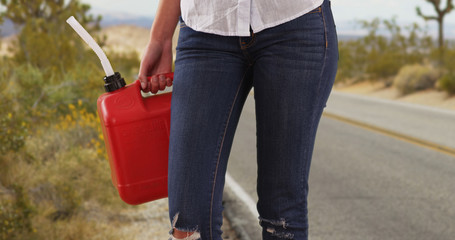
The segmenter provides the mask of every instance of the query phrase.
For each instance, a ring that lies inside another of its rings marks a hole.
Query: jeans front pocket
[[[314,9],[311,11],[305,14],[307,14],[321,13],[322,12],[322,8],[320,7],[316,7],[318,8]]]
[[[187,26],[182,18],[183,17],[179,17],[179,25],[180,29],[186,27],[187,27]]]

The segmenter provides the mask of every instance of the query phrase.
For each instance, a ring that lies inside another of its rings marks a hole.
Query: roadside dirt
[[[339,85],[334,87],[334,90],[341,92],[345,92],[373,97],[382,99],[386,99],[393,100],[421,105],[450,110],[455,110],[455,96],[450,96],[445,92],[432,89],[421,91],[407,95],[403,96],[398,92],[398,90],[392,87],[384,87],[383,83],[364,82],[346,86]]]
[[[115,235],[117,239],[134,240],[164,240],[169,238],[169,233],[171,226],[168,214],[168,199],[164,198],[137,206],[126,206],[115,210],[104,209],[96,204],[86,205],[87,210],[86,217],[91,220],[97,221],[115,229]],[[223,233],[222,238],[228,240],[239,240],[236,233],[233,230],[228,220],[224,217],[222,228]]]

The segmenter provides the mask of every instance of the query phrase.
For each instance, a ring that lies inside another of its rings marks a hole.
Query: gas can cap
[[[105,91],[107,92],[111,92],[119,89],[124,87],[126,84],[126,83],[123,77],[122,79],[120,72],[115,72],[114,75],[104,77],[105,85],[104,83]]]

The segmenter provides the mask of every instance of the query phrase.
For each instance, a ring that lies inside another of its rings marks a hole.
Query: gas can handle
[[[141,93],[142,97],[146,97],[146,98],[151,96],[156,95],[151,93],[146,93],[142,91],[141,86],[141,84],[138,78],[136,81],[137,88],[140,90],[137,92]],[[170,78],[172,81],[174,77],[174,72],[170,72],[168,73],[156,74],[151,76],[147,76],[147,80],[149,80],[154,76],[160,75],[164,75],[166,78]]]
[[[174,76],[174,72],[168,72],[170,73],[158,74],[152,76],[148,76],[147,79],[148,80],[149,80],[154,76],[163,75],[167,78],[169,78],[173,80]]]
[[[170,73],[165,73],[157,74],[150,76],[147,77],[147,80],[150,81],[152,77],[160,75],[164,75],[166,79],[167,78],[170,78],[172,82],[174,77],[174,72],[168,72]]]

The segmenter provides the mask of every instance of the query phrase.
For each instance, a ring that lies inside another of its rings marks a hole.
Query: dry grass
[[[94,114],[86,111],[83,105],[79,101],[78,105],[68,104],[68,113],[50,121],[51,124],[45,124],[38,126],[35,133],[27,137],[24,147],[21,152],[8,154],[1,159],[0,163],[7,166],[8,170],[2,169],[0,179],[0,239],[36,239],[59,240],[84,239],[132,239],[141,240],[166,239],[169,226],[167,200],[163,199],[139,206],[130,206],[122,202],[111,182],[109,164],[105,158],[101,132],[98,119]],[[24,196],[19,200],[19,192],[10,186],[22,186]],[[31,213],[23,218],[23,212]]]

